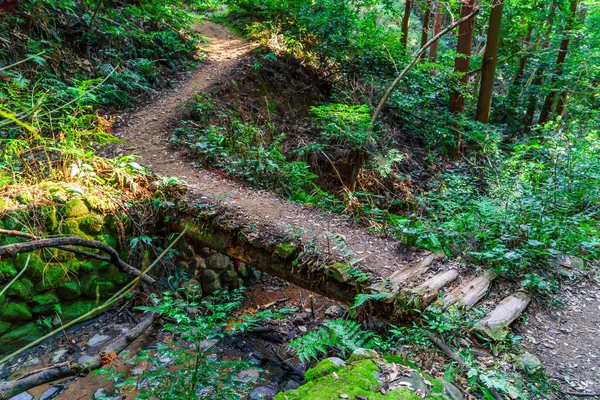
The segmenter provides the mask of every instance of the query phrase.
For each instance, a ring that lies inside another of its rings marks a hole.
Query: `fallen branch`
[[[152,325],[155,317],[155,313],[151,313],[143,320],[131,330],[106,346],[94,357],[84,365],[74,362],[59,363],[54,366],[43,368],[23,378],[4,383],[0,383],[0,400],[7,400],[34,387],[70,376],[79,375],[84,375],[102,366],[102,355],[109,353],[119,353],[127,347],[147,329]]]
[[[155,286],[156,282],[152,277],[144,274],[139,270],[122,260],[116,250],[103,242],[87,240],[79,237],[62,237],[43,239],[39,238],[32,234],[16,231],[0,229],[0,235],[4,235],[31,239],[30,242],[15,243],[3,246],[0,246],[0,257],[5,255],[14,256],[19,253],[29,252],[43,248],[52,247],[102,261],[109,262],[128,274],[135,276],[140,277],[144,283]],[[102,256],[68,246],[77,246],[98,249],[108,254],[108,257]]]
[[[429,332],[425,332],[429,339],[441,350],[450,358],[454,361],[465,370],[469,370],[469,367],[449,346],[436,336]],[[495,388],[490,387],[484,383],[478,378],[481,385],[487,389],[494,399],[499,400],[503,400],[503,398]]]
[[[457,20],[453,23],[445,28],[432,38],[414,54],[412,60],[396,78],[384,94],[377,107],[370,122],[369,130],[372,130],[379,114],[393,91],[395,90],[399,83],[408,73],[421,58],[421,57],[429,47],[443,36],[459,25],[475,17],[479,13],[479,8],[475,8],[473,12],[466,16]]]

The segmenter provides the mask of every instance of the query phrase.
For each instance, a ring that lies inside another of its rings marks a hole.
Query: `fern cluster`
[[[361,325],[354,321],[337,319],[324,322],[322,326],[317,329],[291,341],[289,345],[296,353],[299,358],[302,362],[306,362],[312,359],[316,359],[321,355],[325,355],[329,353],[345,357],[350,353],[359,348],[369,348],[373,346],[375,336],[373,332],[367,331],[362,329]]]

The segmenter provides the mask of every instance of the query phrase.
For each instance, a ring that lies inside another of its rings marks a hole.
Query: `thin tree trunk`
[[[443,19],[442,6],[441,2],[437,1],[436,2],[434,16],[434,24],[433,35],[436,36],[440,31],[442,24]],[[430,59],[434,62],[438,61],[436,59],[439,46],[439,40],[435,40],[431,46],[430,51]]]
[[[475,21],[472,19],[460,25],[458,31],[458,36],[457,51],[458,55],[455,60],[455,72],[461,74],[459,80],[462,86],[467,85],[469,78],[469,68],[473,34]],[[463,111],[465,103],[464,96],[460,90],[454,90],[450,96],[450,111],[453,113],[459,113]],[[471,13],[476,0],[462,0],[461,17],[465,17]]]
[[[522,83],[526,66],[527,64],[528,56],[527,51],[519,60],[518,66],[514,76],[512,80],[508,95],[509,108],[515,108],[516,106],[519,95],[519,91],[522,87]],[[533,29],[533,24],[529,22],[527,34],[522,40],[522,49],[523,51],[530,46]]]
[[[413,0],[406,0],[404,13],[402,21],[401,30],[402,34],[401,41],[401,46],[406,53],[407,49],[408,40],[409,26],[410,16],[413,5]]]
[[[423,21],[421,39],[420,47],[422,47],[427,43],[429,35],[430,28],[431,6],[430,0],[426,0],[425,5],[423,11]]]
[[[577,10],[578,0],[572,0],[570,6],[570,14],[568,17],[563,34],[566,35],[561,42],[555,67],[555,73],[550,82],[550,87],[557,82],[557,77],[559,77],[563,74],[563,65],[567,55],[570,38],[570,32],[572,31]],[[555,96],[555,92],[552,88],[546,97],[538,120],[538,124],[542,124],[546,122],[550,115]]]
[[[531,92],[528,103],[524,123],[525,127],[525,131],[529,131],[530,127],[532,126],[538,101],[537,92],[536,88],[539,88],[543,82],[544,68],[538,68],[536,70],[530,86],[531,87],[530,92]],[[550,4],[548,15],[545,24],[547,28],[541,43],[540,48],[542,52],[549,47],[549,38],[552,31],[554,17],[556,6],[556,1],[552,0]]]
[[[486,45],[486,49],[483,60],[482,69],[481,82],[475,119],[479,122],[486,123],[489,121],[493,89],[495,78],[495,73],[501,29],[502,13],[504,4],[504,0],[494,0],[490,16]]]
[[[370,132],[372,130],[382,109],[393,91],[395,90],[399,83],[414,66],[431,45],[441,37],[462,23],[475,17],[479,11],[479,8],[475,8],[472,13],[465,17],[461,18],[441,31],[415,53],[410,63],[405,67],[388,88],[382,97],[374,113],[370,123],[369,130]]]

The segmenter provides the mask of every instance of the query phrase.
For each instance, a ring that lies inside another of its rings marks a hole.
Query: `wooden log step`
[[[531,296],[524,292],[517,292],[501,301],[496,308],[489,313],[474,326],[473,330],[489,337],[495,340],[504,340],[507,334],[509,325],[516,320],[527,307],[531,300]]]
[[[422,297],[422,305],[425,306],[436,300],[439,294],[439,290],[449,283],[457,279],[459,275],[458,269],[451,269],[435,275],[423,283],[410,291]]]
[[[390,294],[389,298],[382,301],[392,302],[396,295],[400,293],[403,288],[405,283],[415,277],[426,273],[430,267],[435,261],[443,259],[446,256],[442,253],[430,253],[417,262],[411,264],[400,270],[395,272],[387,278],[370,286],[368,289],[371,293],[388,293]]]
[[[465,282],[458,286],[447,294],[437,302],[437,305],[442,308],[447,308],[455,304],[459,307],[469,309],[473,307],[487,292],[493,280],[497,277],[497,273],[492,270],[485,270],[482,275],[479,276],[472,279],[466,279]]]

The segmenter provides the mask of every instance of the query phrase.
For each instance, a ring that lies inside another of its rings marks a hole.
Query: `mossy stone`
[[[83,197],[85,201],[89,207],[89,209],[99,212],[103,213],[107,213],[117,208],[114,203],[107,199],[102,198],[98,196],[91,195],[87,195]]]
[[[530,376],[534,376],[540,374],[543,370],[543,366],[539,358],[532,354],[527,352],[525,352],[515,358],[515,363],[517,370],[521,372]]]
[[[228,256],[218,253],[206,258],[206,264],[208,269],[215,271],[221,271],[227,269],[231,262],[230,258]]]
[[[72,281],[68,281],[63,283],[56,288],[56,292],[59,298],[63,300],[73,300],[81,296],[81,289],[78,283]]]
[[[126,273],[122,272],[116,267],[112,265],[111,265],[105,275],[108,280],[115,284],[117,286],[122,286],[129,282],[131,280],[131,276]]]
[[[90,214],[78,220],[79,228],[84,232],[88,234],[93,235],[97,234],[101,232],[105,224],[104,219],[102,216],[95,214]]]
[[[114,284],[103,277],[97,275],[93,275],[88,277],[82,281],[83,291],[86,296],[90,298],[96,299],[98,297],[102,299],[108,298],[116,292],[116,288]]]
[[[32,298],[29,303],[33,306],[58,304],[60,301],[59,297],[53,292],[37,295]]]
[[[345,362],[338,358],[326,358],[319,363],[314,367],[310,369],[306,372],[304,377],[305,381],[309,382],[328,375],[341,369],[345,367]]]
[[[281,258],[286,259],[290,257],[296,250],[296,246],[290,243],[280,243],[275,247],[275,251]]]
[[[89,210],[85,202],[81,199],[76,199],[67,203],[64,210],[64,215],[68,218],[77,218],[82,217],[89,214]]]
[[[346,360],[350,363],[367,359],[377,359],[379,356],[377,352],[375,350],[362,348],[357,348],[359,349],[354,350],[350,357]]]
[[[16,328],[3,335],[0,339],[0,354],[6,354],[30,343],[47,333],[47,330],[37,323],[32,322]]]
[[[4,334],[6,332],[10,329],[11,325],[11,323],[4,321],[0,321],[0,335]]]
[[[10,261],[0,261],[0,282],[2,282],[10,279],[15,277],[17,275],[18,271]]]
[[[56,232],[59,225],[58,214],[58,210],[56,206],[49,205],[51,206],[42,206],[40,210],[41,218],[42,216],[42,221],[44,225],[48,232]]]
[[[9,296],[18,300],[26,301],[31,299],[33,295],[33,283],[28,279],[24,278],[15,282],[8,288],[7,293]]]
[[[116,237],[110,234],[101,234],[96,236],[95,240],[100,241],[113,248],[116,249],[118,248],[118,241]]]
[[[28,321],[32,319],[32,314],[27,305],[23,303],[9,303],[8,305],[4,306],[1,315],[3,320],[11,322],[22,321]]]
[[[66,321],[75,319],[89,312],[99,305],[99,303],[92,301],[79,301],[67,305],[61,306],[62,312],[61,318]]]
[[[57,264],[48,264],[41,278],[35,286],[36,293],[45,292],[54,288],[62,283],[66,279],[68,271],[61,265]]]
[[[384,395],[379,391],[380,387],[377,377],[380,368],[373,360],[368,359],[331,370],[333,363],[326,363],[322,366],[324,371],[331,371],[319,377],[314,376],[303,385],[297,389],[278,393],[274,400],[338,400],[342,398],[356,399],[361,397],[371,400],[417,400],[422,398],[407,388],[400,388],[389,391]],[[432,388],[432,393],[425,399],[448,400],[447,396],[438,389],[434,394]],[[321,362],[316,368],[324,362]]]

